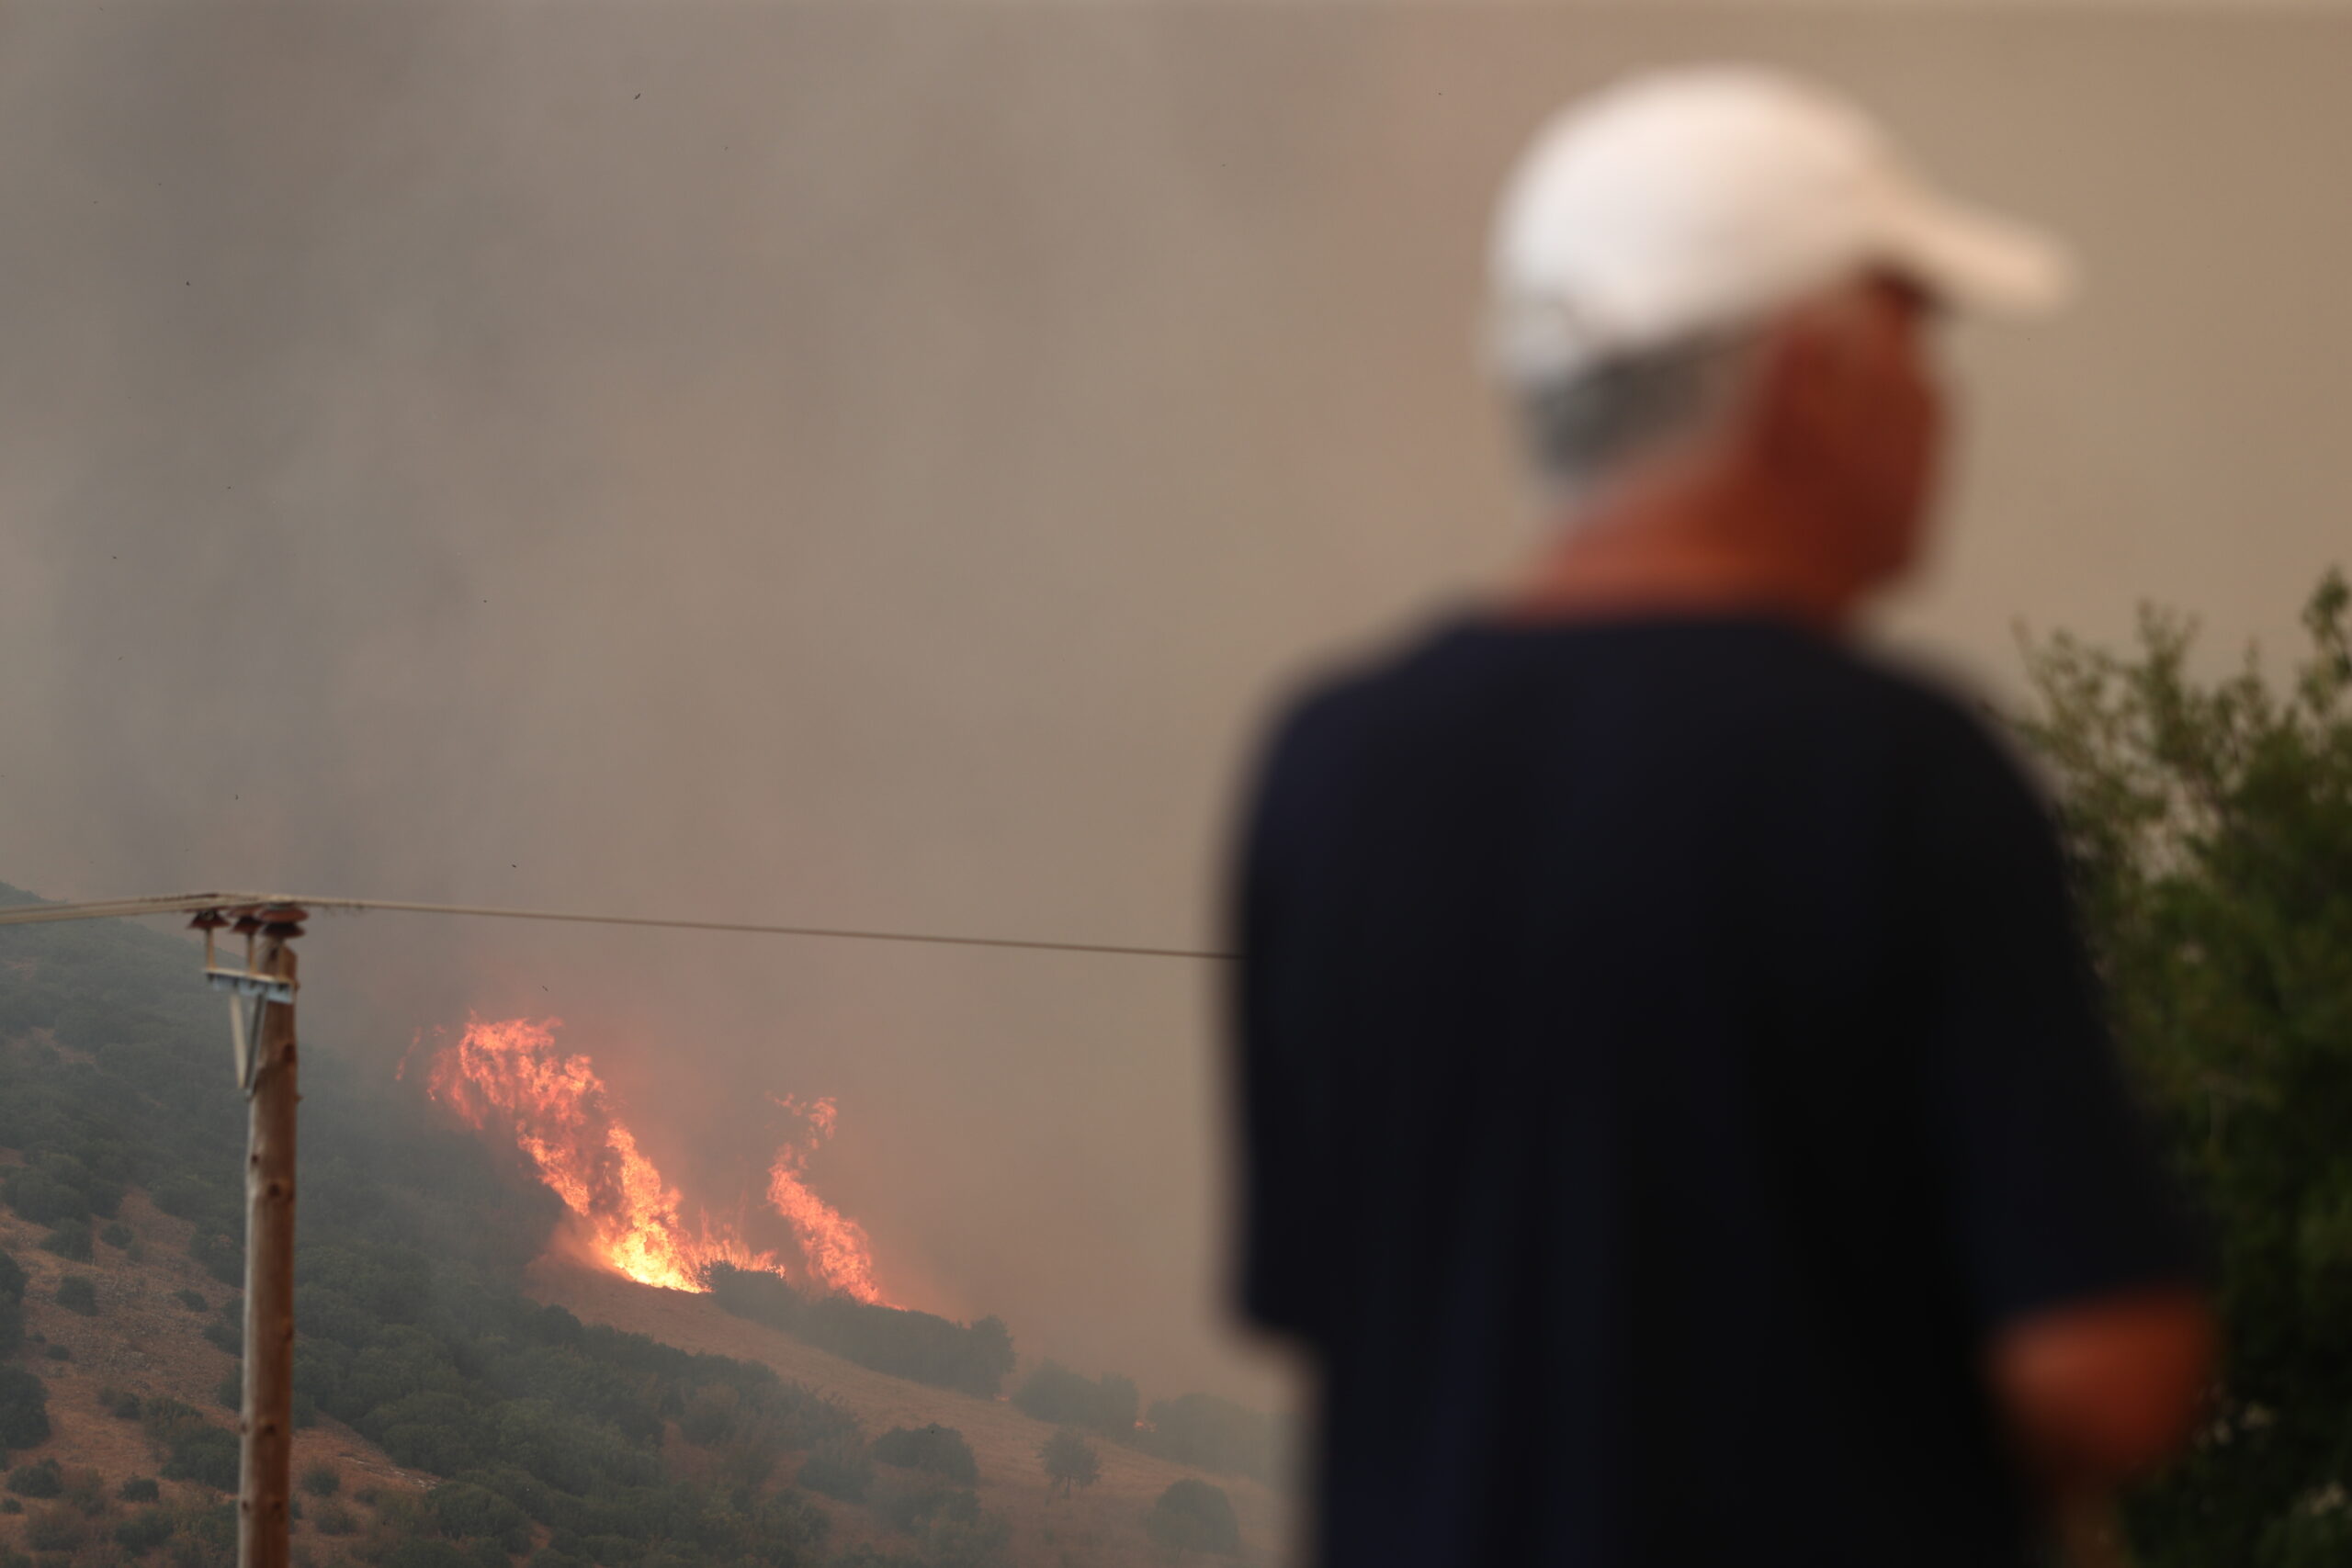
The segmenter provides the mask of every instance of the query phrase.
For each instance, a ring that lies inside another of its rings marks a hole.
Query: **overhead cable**
[[[1224,952],[1148,946],[681,919],[267,893],[214,891],[71,903],[50,903],[0,907],[0,925],[290,906],[311,911],[423,913],[646,928],[856,941],[1009,949],[1202,961],[1228,961],[1235,955]]]

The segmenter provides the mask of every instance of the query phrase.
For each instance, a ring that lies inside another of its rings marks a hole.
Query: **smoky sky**
[[[2352,247],[2336,172],[2352,30],[2327,16],[1203,6],[162,6],[16,5],[0,60],[0,876],[59,897],[218,886],[1128,943],[1214,944],[1228,803],[1266,705],[1324,653],[1423,616],[1521,544],[1500,432],[1471,358],[1486,205],[1516,144],[1562,96],[1634,62],[1757,53],[1837,77],[1889,114],[1947,180],[2074,235],[2092,280],[2084,308],[2047,329],[1963,333],[1953,352],[1967,406],[1944,558],[1893,629],[1998,686],[2015,619],[2115,636],[2145,597],[2202,611],[2221,643],[2280,632],[2335,546],[2346,478],[2327,432],[2352,392],[2352,325],[2334,303]],[[481,1013],[553,1015],[606,1074],[666,1174],[716,1201],[757,1184],[781,1093],[835,1096],[841,1124],[810,1179],[873,1233],[885,1289],[920,1306],[1007,1317],[1024,1353],[1271,1402],[1280,1391],[1219,1315],[1218,968],[1154,961],[368,918],[319,920],[305,945],[305,1037],[388,1075],[413,1037]]]

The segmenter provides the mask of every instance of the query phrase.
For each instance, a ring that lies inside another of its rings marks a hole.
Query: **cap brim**
[[[2065,305],[2076,292],[2077,267],[2064,244],[2024,223],[1924,195],[1897,211],[1886,238],[1891,260],[1930,293],[1961,310],[2011,316],[2046,314]]]

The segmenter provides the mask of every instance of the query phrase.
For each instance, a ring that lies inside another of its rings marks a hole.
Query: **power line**
[[[854,941],[1024,950],[1213,962],[1232,960],[1236,955],[1224,952],[1133,945],[676,919],[370,899],[215,891],[83,902],[0,907],[0,926],[291,905],[311,911],[387,911]]]

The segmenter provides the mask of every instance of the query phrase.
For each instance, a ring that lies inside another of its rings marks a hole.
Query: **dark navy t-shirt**
[[[1979,1373],[1982,1348],[2006,1322],[2063,1303],[2194,1274],[2193,1248],[2111,1059],[2049,818],[2011,758],[1952,698],[1769,619],[1655,619],[1512,626],[1467,619],[1306,695],[1275,731],[1249,817],[1238,893],[1245,1308],[1313,1346],[1324,1371],[1316,1474],[1323,1563],[1815,1568],[2029,1562],[2030,1525]]]

